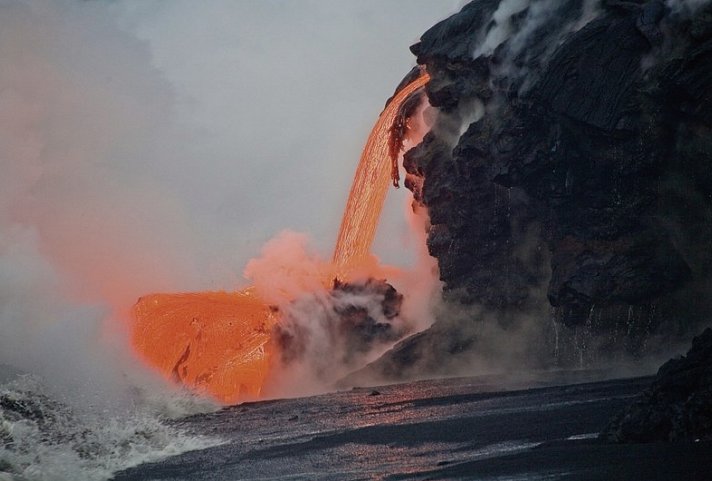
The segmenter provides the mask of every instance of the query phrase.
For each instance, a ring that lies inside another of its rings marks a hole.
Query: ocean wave
[[[97,412],[80,412],[53,398],[48,394],[39,378],[26,375],[0,385],[0,481],[96,481],[109,479],[114,472],[143,463],[155,461],[188,451],[202,449],[220,444],[220,439],[198,435],[172,423],[170,418],[206,409],[207,405],[193,400],[188,396],[154,398],[128,412],[117,413]]]

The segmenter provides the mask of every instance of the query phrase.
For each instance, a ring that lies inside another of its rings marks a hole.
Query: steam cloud
[[[153,135],[170,112],[170,90],[155,72],[142,72],[139,67],[150,60],[140,42],[127,38],[93,8],[81,9],[75,2],[4,2],[0,7],[0,57],[5,66],[0,74],[0,158],[3,174],[0,192],[0,330],[0,363],[8,363],[28,372],[41,373],[54,387],[77,403],[93,404],[109,400],[128,402],[123,372],[133,370],[119,338],[122,326],[103,322],[118,316],[142,290],[178,286],[171,282],[190,272],[182,254],[191,238],[176,200],[162,191],[140,167],[142,158],[154,147]],[[114,338],[106,347],[98,343],[99,339]],[[90,362],[108,351],[103,363]],[[91,399],[81,399],[83,393],[91,393]]]
[[[709,3],[710,0],[666,0],[666,5],[674,12],[686,14],[694,13],[697,10],[703,6]]]

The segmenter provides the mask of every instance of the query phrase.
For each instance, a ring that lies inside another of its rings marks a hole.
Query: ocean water
[[[701,443],[686,445],[651,444],[647,445],[608,445],[595,438],[610,416],[629,403],[650,382],[650,378],[619,379],[590,382],[602,373],[572,372],[534,376],[517,376],[427,381],[374,388],[360,388],[305,398],[277,400],[239,405],[211,413],[187,417],[175,422],[177,428],[205,437],[221,439],[223,443],[140,465],[117,473],[114,480],[399,480],[403,479],[570,480],[615,480],[619,479],[712,480],[712,445]]]
[[[0,481],[99,481],[109,479],[117,471],[146,462],[155,461],[189,451],[219,445],[223,440],[186,431],[170,420],[177,412],[205,411],[210,405],[194,401],[191,396],[184,397],[177,393],[170,398],[145,402],[119,412],[100,409],[77,409],[57,399],[39,377],[21,374],[5,366],[0,366]]]

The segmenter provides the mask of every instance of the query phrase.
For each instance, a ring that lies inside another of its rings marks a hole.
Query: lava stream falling
[[[277,311],[257,296],[251,287],[237,292],[210,292],[167,294],[153,294],[141,297],[133,309],[132,343],[139,355],[168,378],[211,396],[224,403],[231,404],[242,400],[259,398],[270,368],[271,331],[277,320]],[[368,263],[370,249],[388,188],[392,169],[389,151],[390,130],[402,104],[411,94],[428,82],[429,76],[423,70],[420,76],[400,90],[386,107],[371,131],[361,156],[343,217],[333,258],[333,273],[342,280],[347,280],[352,272]],[[331,277],[324,280],[324,286],[332,282]]]
[[[373,128],[363,149],[342,220],[333,256],[333,261],[337,275],[341,278],[347,278],[350,271],[365,262],[368,258],[391,178],[391,163],[385,161],[389,156],[389,147],[390,131],[402,103],[415,91],[429,81],[429,75],[423,71],[421,75],[397,93],[381,114]]]

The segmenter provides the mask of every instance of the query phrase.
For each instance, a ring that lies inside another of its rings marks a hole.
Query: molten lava
[[[390,147],[391,130],[401,105],[412,93],[429,81],[429,75],[423,71],[421,75],[397,93],[381,114],[370,134],[363,150],[342,220],[332,261],[340,278],[346,278],[352,269],[367,260],[381,213],[388,188],[389,179],[396,183],[397,167],[393,169],[391,163],[384,161],[393,156]]]
[[[170,379],[212,396],[218,400],[228,404],[259,397],[270,369],[269,353],[271,332],[278,315],[276,310],[258,298],[252,288],[236,292],[211,292],[172,294],[152,294],[140,298],[133,310],[135,321],[132,332],[132,342],[139,355]],[[347,280],[354,271],[372,263],[369,253],[391,177],[397,183],[397,156],[399,147],[394,151],[391,135],[401,104],[414,92],[428,82],[429,76],[423,71],[420,76],[400,90],[382,112],[369,137],[362,153],[343,217],[333,258],[333,271],[341,280]],[[331,283],[330,279],[324,279],[324,285]]]
[[[266,349],[276,317],[274,310],[258,299],[250,289],[237,292],[211,292],[176,294],[155,294],[142,297],[134,307],[135,322],[133,333],[134,346],[148,362],[173,380],[207,393],[226,403],[259,397],[269,366]]]

